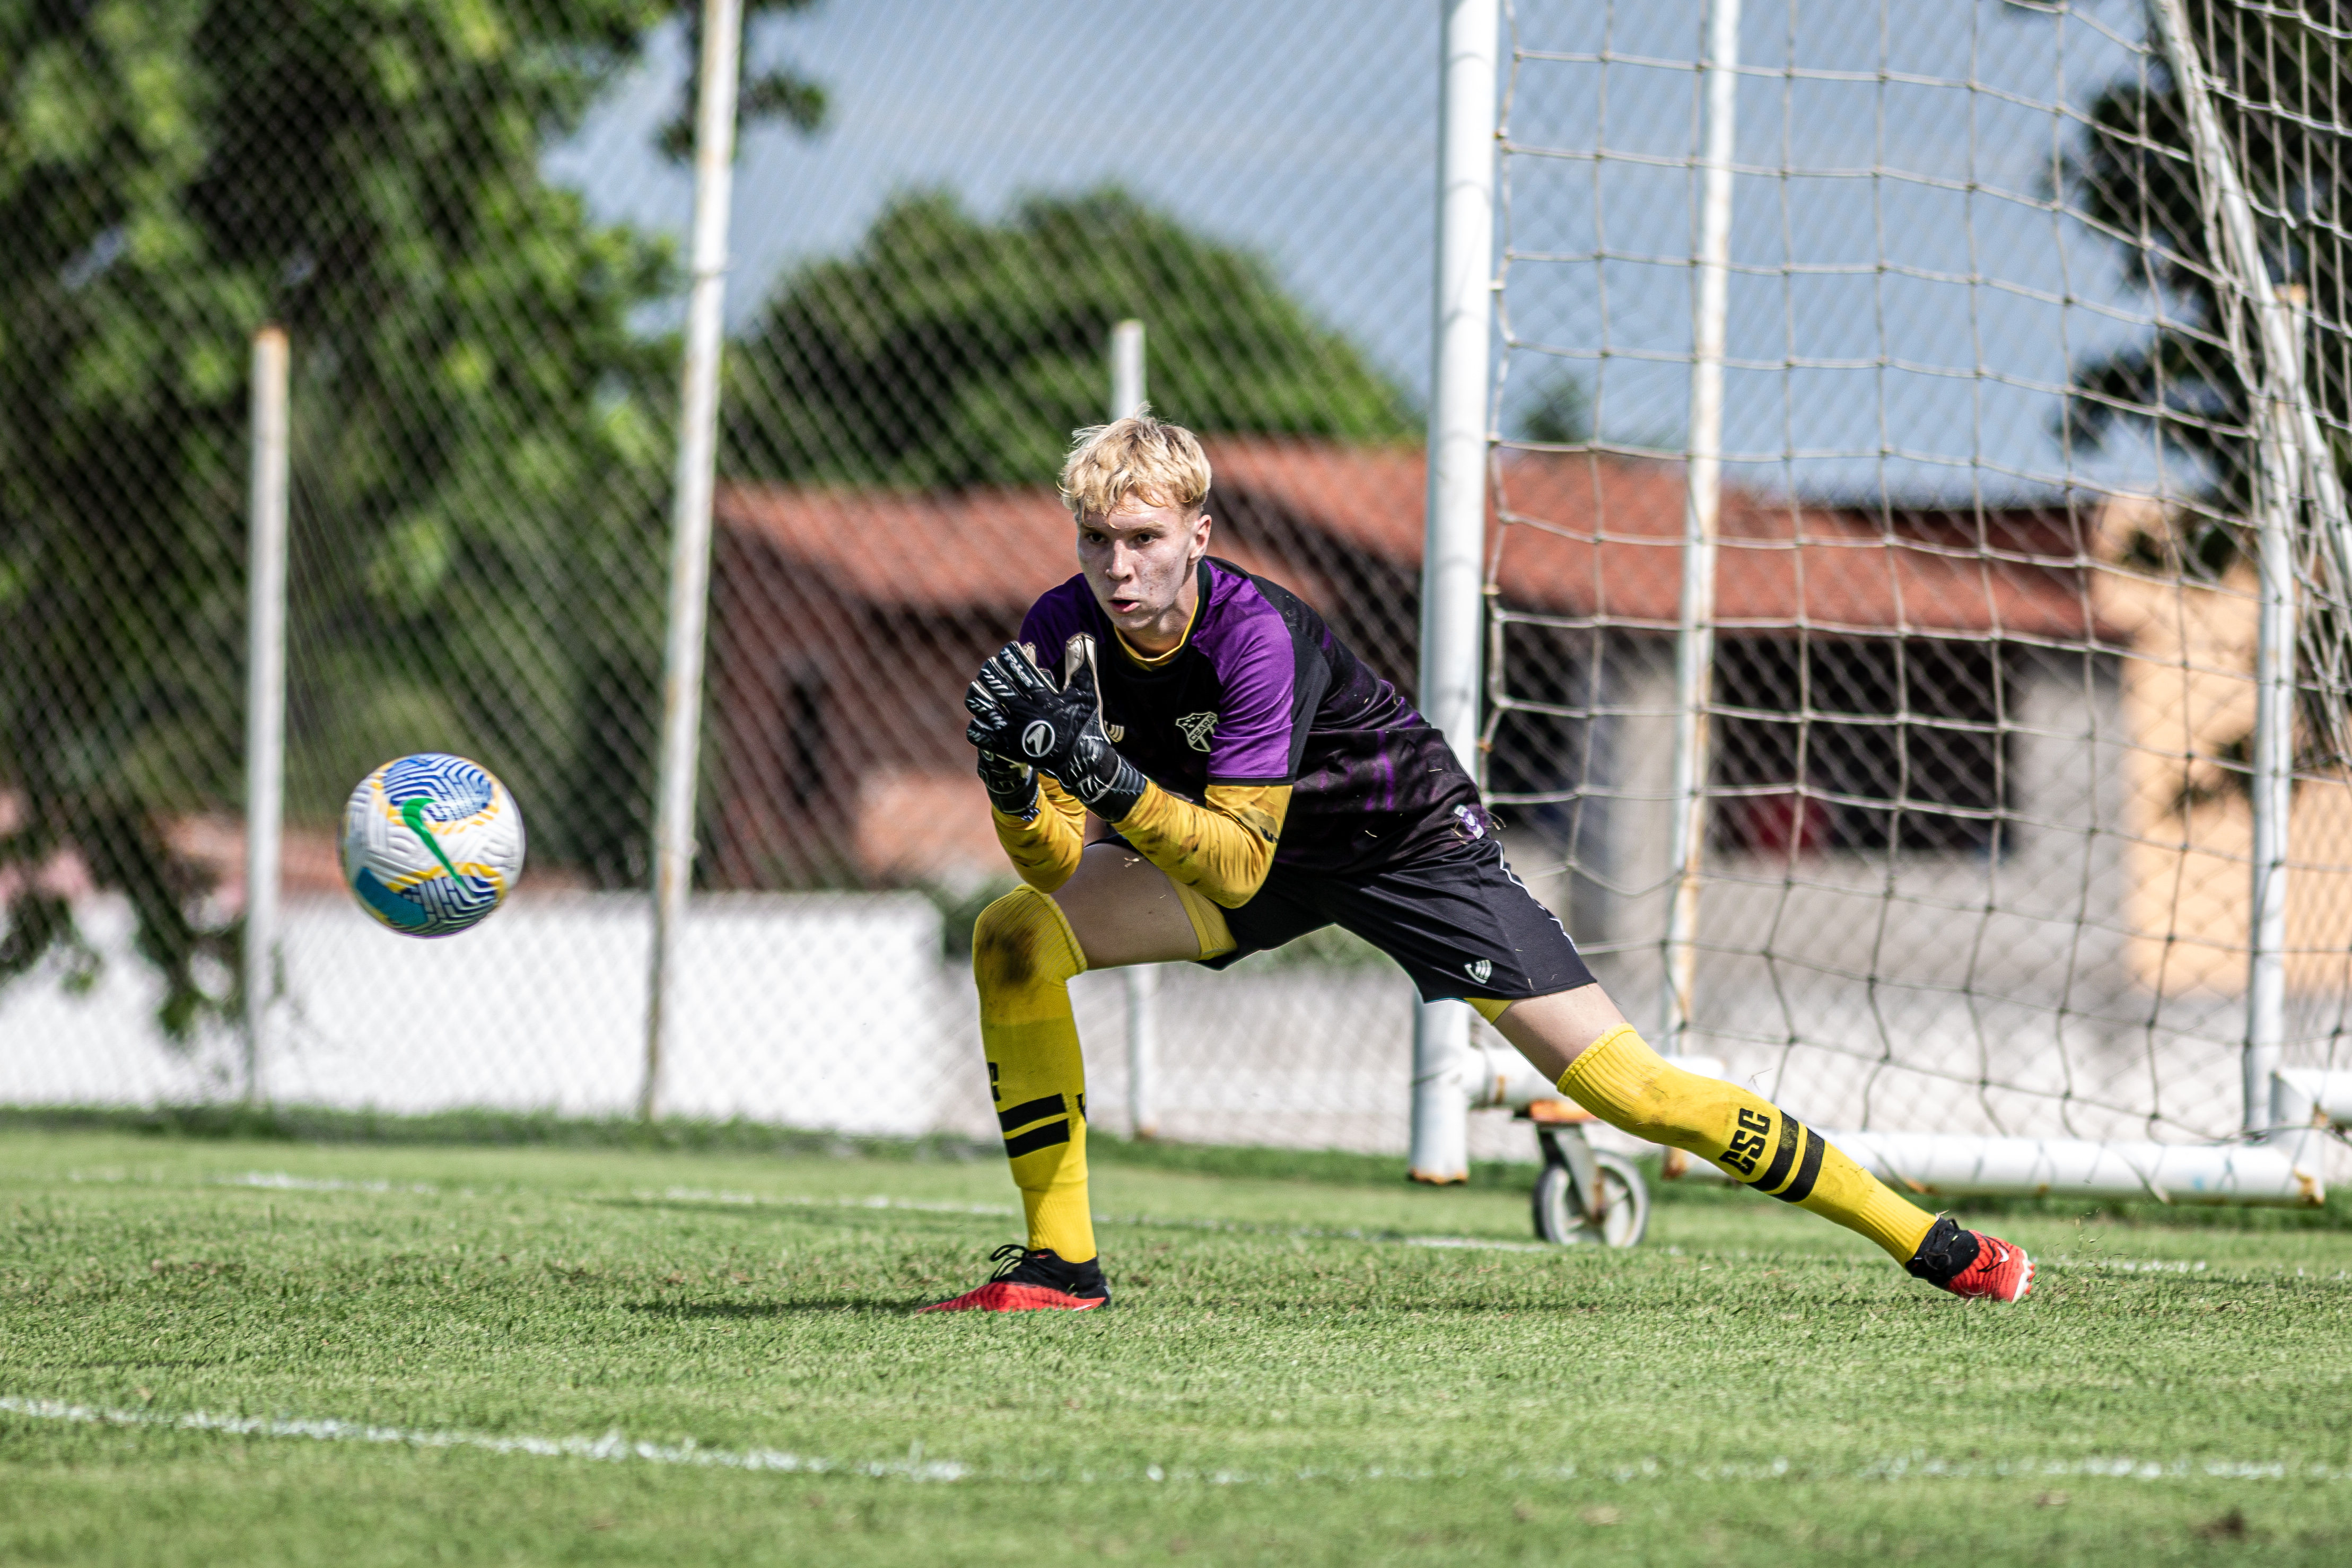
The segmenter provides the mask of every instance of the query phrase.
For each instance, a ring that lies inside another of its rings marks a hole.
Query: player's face
[[[1115,627],[1142,653],[1158,653],[1175,646],[1182,639],[1198,599],[1195,568],[1206,552],[1211,530],[1209,516],[1185,508],[1148,505],[1131,498],[1108,515],[1083,515],[1078,521],[1078,559],[1087,584]]]

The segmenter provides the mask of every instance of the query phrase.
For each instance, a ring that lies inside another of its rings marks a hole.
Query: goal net
[[[2352,797],[2345,772],[2346,519],[2339,481],[2352,372],[2346,334],[2352,20],[2333,5],[1888,0],[1835,6],[1673,4],[1516,6],[1503,120],[1495,484],[1501,527],[1490,558],[1489,785],[1545,842],[1549,889],[1614,993],[1664,1040],[1845,1134],[1880,1169],[1935,1190],[2101,1189],[2293,1202],[2334,1158],[2305,1127],[2345,1112],[2347,956],[2352,952]]]

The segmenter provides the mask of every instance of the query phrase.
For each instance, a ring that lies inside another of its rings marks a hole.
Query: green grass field
[[[1961,1303],[1918,1287],[1843,1231],[1743,1193],[1674,1194],[1637,1251],[1529,1249],[1524,1195],[1501,1185],[1440,1192],[1349,1177],[1367,1163],[1294,1161],[1322,1179],[1192,1173],[1105,1154],[1095,1189],[1118,1304],[1091,1315],[911,1317],[911,1308],[982,1278],[987,1249],[1018,1235],[1011,1186],[994,1161],[340,1145],[17,1130],[0,1133],[0,1561],[154,1563],[546,1562],[1029,1563],[1074,1558],[1230,1563],[2325,1562],[2352,1561],[2352,1230],[2010,1215],[1999,1228],[2045,1259],[2036,1296],[2016,1309]]]

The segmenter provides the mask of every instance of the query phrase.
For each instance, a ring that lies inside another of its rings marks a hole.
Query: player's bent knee
[[[1237,944],[1231,932],[1224,909],[1198,891],[1171,880],[1172,885],[1199,945],[1198,957],[1203,959],[1217,957],[1233,951]]]
[[[1066,916],[1053,898],[1024,883],[986,907],[975,924],[973,936],[973,968],[976,984],[984,994],[1024,988],[1039,982],[1062,983],[1087,969],[1082,949]]]

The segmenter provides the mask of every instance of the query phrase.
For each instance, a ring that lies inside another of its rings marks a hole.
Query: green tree
[[[1406,440],[1419,428],[1406,395],[1340,334],[1316,323],[1258,256],[1203,239],[1115,189],[1071,198],[1032,198],[999,225],[980,221],[947,193],[901,197],[878,217],[853,256],[810,266],[788,279],[729,359],[725,457],[732,472],[762,476],[913,486],[1033,482],[1057,470],[1072,428],[1100,422],[1108,395],[1105,340],[1116,320],[1138,317],[1149,326],[1150,401],[1160,413],[1206,432],[1284,433],[1358,441]]]
[[[829,97],[824,86],[787,61],[764,67],[749,61],[739,88],[738,122],[777,119],[807,134],[822,129],[829,110]],[[691,156],[699,80],[703,13],[701,5],[689,4],[682,7],[685,57],[691,63],[680,87],[674,113],[657,138],[664,152],[676,160]],[[761,21],[812,10],[819,0],[751,0],[744,15],[743,43],[747,54],[755,47]]]
[[[2118,424],[2138,427],[2203,469],[2216,504],[2212,513],[2183,517],[2180,538],[2141,541],[2152,562],[2167,557],[2195,570],[2218,571],[2239,552],[2233,519],[2251,509],[2255,451],[2248,434],[2259,372],[2231,354],[2224,299],[2214,282],[2227,263],[2208,241],[2180,89],[2167,69],[2123,77],[2095,98],[2065,178],[2082,214],[2123,253],[2127,280],[2162,306],[2163,323],[2139,341],[2074,367],[2066,419],[2072,434],[2096,445]],[[2352,51],[2336,23],[2216,0],[2189,0],[2188,9],[2206,71],[2223,86],[2215,105],[2255,204],[2265,263],[2275,286],[2302,289],[2313,322],[2339,337],[2352,319],[2352,275],[2344,267],[2340,237],[2352,213],[2352,168],[2345,164],[2336,124],[2352,105]],[[2315,352],[2308,357],[2310,383],[2326,422],[2340,430],[2352,412],[2352,369],[2339,354]],[[2249,318],[2243,334],[2249,354],[2260,357],[2259,337]]]
[[[580,197],[542,182],[541,158],[681,5],[664,0],[100,0],[88,5],[0,0],[0,888],[9,891],[0,982],[61,946],[90,963],[66,901],[38,873],[66,855],[136,905],[141,950],[167,978],[162,1022],[176,1036],[229,997],[238,932],[206,911],[202,876],[169,847],[173,817],[240,800],[247,340],[267,319],[287,323],[296,349],[296,612],[290,694],[293,807],[317,820],[373,760],[427,745],[473,750],[535,807],[533,853],[625,875],[624,846],[641,837],[654,696],[672,351],[630,329],[632,313],[675,287],[665,247],[590,218]],[[821,109],[774,71],[753,97],[812,124]],[[806,0],[771,0],[753,13],[801,10]]]
[[[1534,402],[1518,420],[1518,439],[1538,444],[1572,446],[1587,444],[1594,439],[1591,400],[1583,382],[1572,374],[1561,373],[1541,383]]]

